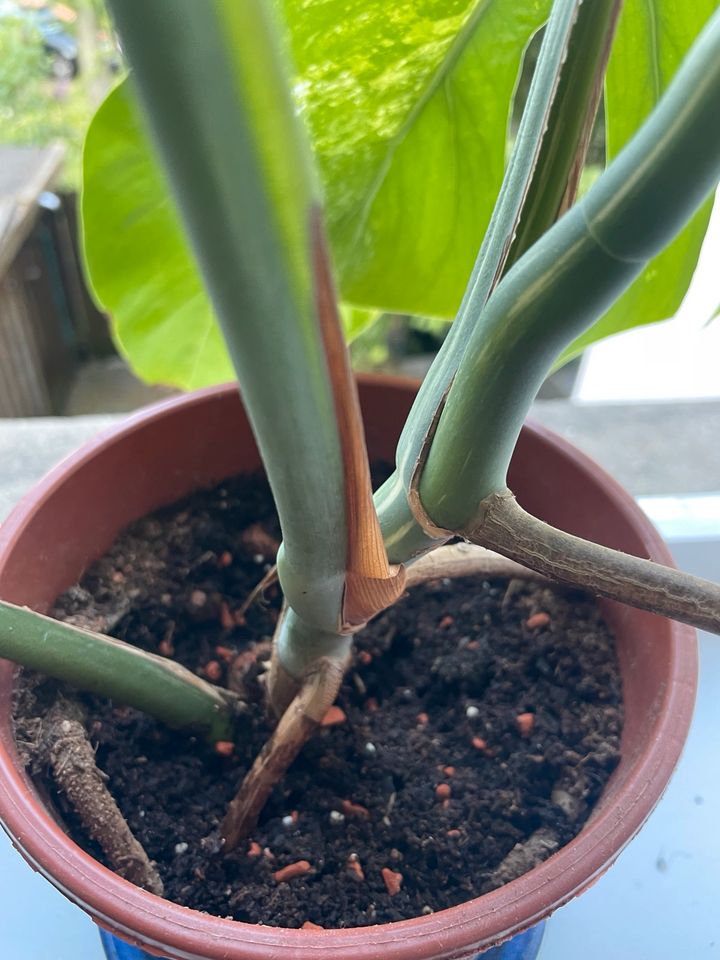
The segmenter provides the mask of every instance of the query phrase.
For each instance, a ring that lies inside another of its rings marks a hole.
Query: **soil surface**
[[[221,756],[201,741],[170,732],[137,711],[82,696],[97,760],[129,825],[159,869],[167,899],[217,915],[268,925],[343,927],[399,920],[449,907],[486,892],[523,873],[578,833],[616,764],[622,723],[621,688],[613,641],[593,602],[582,595],[513,582],[437,581],[415,590],[358,636],[356,657],[338,699],[335,719],[308,745],[270,801],[251,842],[224,859],[216,855],[215,832],[228,802],[269,732],[261,707],[251,711],[232,756]],[[281,602],[277,585],[243,615],[237,612],[274,559],[279,530],[269,490],[262,477],[244,477],[198,494],[133,525],[58,603],[54,615],[88,625],[175,659],[219,683],[242,671],[251,695],[260,699],[264,652],[253,647],[271,636]],[[18,712],[18,741],[27,752],[58,685],[37,679],[28,684]],[[30,751],[31,768],[79,845],[103,859]]]

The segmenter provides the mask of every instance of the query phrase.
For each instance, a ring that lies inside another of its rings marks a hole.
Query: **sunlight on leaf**
[[[342,295],[351,302],[399,312],[452,317],[458,306],[486,228],[502,179],[510,105],[523,49],[549,12],[549,0],[427,0],[423,4],[328,0],[321,4],[300,0],[282,0],[290,30],[292,51],[300,79],[297,90],[311,131],[325,187],[328,223]]]
[[[191,389],[232,379],[233,370],[211,308],[159,168],[140,129],[135,106],[124,81],[112,91],[95,116],[87,134],[84,153],[84,187],[82,201],[85,258],[96,299],[112,313],[115,338],[122,353],[127,356],[141,379]]]

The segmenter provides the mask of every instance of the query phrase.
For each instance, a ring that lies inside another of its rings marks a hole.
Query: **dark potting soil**
[[[214,835],[226,806],[269,732],[261,707],[251,711],[232,756],[222,757],[201,741],[170,731],[134,710],[84,696],[98,764],[133,831],[158,866],[168,899],[210,913],[267,925],[344,927],[400,920],[448,907],[493,889],[526,871],[579,832],[616,764],[622,723],[621,687],[613,640],[593,601],[579,594],[513,582],[437,581],[415,590],[358,636],[356,657],[337,702],[342,713],[309,744],[272,796],[250,843],[223,859],[215,853]],[[260,699],[259,675],[266,652],[249,652],[272,635],[281,600],[275,585],[241,617],[236,613],[274,558],[279,530],[269,490],[262,477],[243,477],[196,495],[131,526],[76,586],[60,598],[54,615],[93,626],[144,648],[170,656],[219,683],[227,683],[230,671],[247,671],[247,689]],[[55,686],[45,682],[28,689],[18,722],[20,740],[31,730]],[[44,784],[79,844],[103,859],[47,779]],[[278,882],[277,870],[304,860],[311,869],[296,878]]]

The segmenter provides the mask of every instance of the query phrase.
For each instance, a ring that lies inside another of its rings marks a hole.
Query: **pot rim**
[[[394,960],[453,957],[500,942],[529,927],[586,889],[606,870],[641,827],[660,798],[679,757],[692,716],[697,675],[697,650],[692,627],[665,621],[670,634],[672,682],[665,689],[648,750],[635,760],[614,804],[592,816],[579,835],[531,871],[488,894],[426,916],[379,925],[311,931],[257,925],[211,916],[157,897],[124,880],[85,853],[55,823],[41,805],[10,743],[0,743],[0,816],[4,828],[27,862],[107,929],[132,942],[188,960],[265,960],[290,955],[297,960],[374,960],[383,952]],[[22,498],[0,530],[0,568],[5,553],[17,544],[33,511],[92,458],[150,421],[160,420],[238,390],[230,383],[159,401],[105,430],[60,462]],[[642,538],[651,559],[673,566],[670,552],[646,516],[623,488],[585,455],[546,427],[530,422],[525,426],[586,472],[589,468],[624,518]],[[358,382],[416,389],[417,381],[396,377],[361,375]],[[0,684],[6,688],[16,669],[7,661],[0,661]]]

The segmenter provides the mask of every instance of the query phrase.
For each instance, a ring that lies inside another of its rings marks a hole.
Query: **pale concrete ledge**
[[[52,417],[20,419],[0,419],[0,520],[4,518],[20,497],[53,466],[86,441],[119,420],[115,415],[97,415],[70,418]]]
[[[535,403],[533,417],[567,438],[590,455],[634,495],[683,494],[720,491],[720,401],[682,403],[575,405],[567,401],[550,400]],[[122,419],[122,415],[104,415],[0,420],[0,517],[4,516],[21,495],[54,464],[97,433]]]
[[[571,441],[599,463],[634,495],[699,493],[720,491],[720,401],[712,401],[630,404],[574,404],[567,401],[551,400],[535,403],[532,416]]]

